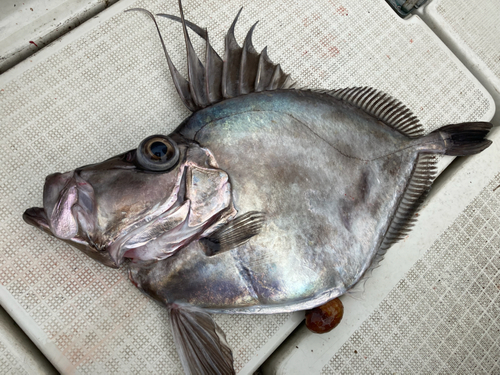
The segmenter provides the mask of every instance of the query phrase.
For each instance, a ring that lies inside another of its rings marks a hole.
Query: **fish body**
[[[437,139],[434,135],[421,139],[411,139],[360,110],[325,93],[295,90],[280,90],[252,94],[220,103],[195,113],[175,132],[210,149],[220,167],[230,176],[235,206],[239,212],[257,211],[266,212],[266,223],[261,232],[246,244],[230,252],[208,259],[198,242],[182,250],[185,256],[172,258],[162,263],[155,262],[151,268],[132,265],[132,278],[146,289],[157,288],[163,300],[185,303],[226,312],[271,313],[310,308],[343,294],[357,282],[372,263],[410,179],[420,153],[432,149]]]
[[[268,59],[266,48],[258,55],[251,42],[253,26],[241,48],[234,38],[235,19],[226,37],[226,51],[223,59],[211,47],[205,30],[185,20],[180,6],[181,17],[162,15],[182,23],[187,50],[188,81],[180,75],[163,46],[174,84],[183,102],[194,113],[169,135],[153,135],[141,141],[138,147],[99,163],[48,176],[44,186],[43,207],[29,208],[24,214],[25,221],[74,246],[102,264],[112,267],[129,266],[131,282],[168,308],[173,335],[182,364],[187,373],[234,373],[231,351],[222,332],[208,313],[279,313],[313,308],[341,295],[358,283],[371,268],[376,267],[389,247],[407,235],[436,174],[435,154],[468,155],[483,151],[491,142],[484,139],[492,124],[480,122],[448,125],[426,135],[416,117],[400,102],[372,88],[366,87],[319,91],[295,88],[289,76]],[[203,65],[196,55],[189,39],[188,27],[207,41],[206,60]],[[139,9],[154,20],[152,13]]]

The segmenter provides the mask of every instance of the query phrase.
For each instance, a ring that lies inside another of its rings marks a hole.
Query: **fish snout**
[[[86,232],[94,228],[93,212],[95,206],[93,188],[75,172],[72,171],[64,173],[55,173],[47,176],[44,187],[43,200],[45,219],[50,230],[53,235],[59,238],[67,240],[74,238],[79,233],[79,229]]]

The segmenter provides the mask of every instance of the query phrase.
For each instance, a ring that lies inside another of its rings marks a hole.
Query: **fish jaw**
[[[47,176],[45,184],[43,198],[45,215],[52,234],[56,237],[64,240],[68,240],[76,237],[79,232],[84,232],[87,236],[91,236],[95,227],[95,199],[93,187],[89,183],[79,176],[78,172],[72,171],[63,174],[57,173]]]
[[[92,187],[73,171],[62,174],[56,173],[48,176],[45,181],[43,199],[45,207],[33,207],[26,210],[23,215],[25,222],[57,238],[64,240],[73,240],[81,244],[89,242],[78,236],[83,232],[90,233],[93,231],[95,221],[93,216],[95,204]]]
[[[78,175],[76,171],[62,173],[56,173],[48,176],[45,181],[43,197],[44,207],[33,207],[26,210],[22,216],[25,222],[77,248],[90,257],[104,265],[113,268],[118,268],[117,264],[112,260],[107,252],[97,248],[90,238],[95,229],[95,207],[94,192],[92,186]]]
[[[118,265],[114,262],[106,251],[100,251],[83,239],[78,237],[74,237],[63,241],[75,247],[93,259],[106,266],[112,268],[118,268]],[[38,207],[33,207],[26,210],[23,215],[23,218],[25,222],[55,237],[51,230],[44,208]]]

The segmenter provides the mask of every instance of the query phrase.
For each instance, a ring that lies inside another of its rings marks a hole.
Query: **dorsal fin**
[[[403,104],[389,95],[369,87],[355,87],[353,88],[348,88],[331,91],[320,91],[335,98],[349,103],[383,122],[387,125],[395,129],[411,138],[416,138],[424,135],[424,129],[415,115]]]
[[[180,0],[179,0],[179,4],[185,42],[188,66],[188,74],[189,88],[191,92],[191,96],[197,105],[203,108],[209,105],[208,96],[206,89],[205,80],[206,73],[203,65],[196,54],[189,37]]]
[[[421,207],[437,174],[437,160],[435,154],[419,154],[417,161],[411,177],[408,183],[391,222],[387,230],[379,248],[372,262],[364,274],[362,278],[354,287],[349,290],[349,294],[355,298],[363,292],[365,282],[370,276],[373,270],[379,266],[389,248],[395,243],[405,238],[411,230],[417,219],[417,213]]]
[[[251,92],[255,90],[254,84],[258,68],[259,59],[259,55],[255,49],[252,42],[252,35],[255,28],[258,22],[256,22],[250,29],[245,39],[242,50],[241,61],[240,66],[239,89],[239,93],[243,95]]]
[[[242,49],[237,42],[234,33],[235,26],[243,8],[240,8],[225,37],[225,53],[223,65],[222,88],[222,93],[225,98],[231,98],[237,96],[239,92],[239,77],[240,63],[242,55]]]
[[[188,81],[180,74],[172,62],[165,45],[162,37],[157,23],[153,14],[146,10],[142,8],[133,8],[125,11],[125,12],[132,11],[139,11],[144,13],[148,15],[153,21],[157,30],[164,52],[174,84],[179,95],[184,104],[189,110],[194,111],[198,108],[197,107],[191,95]]]
[[[255,23],[249,31],[241,48],[237,42],[234,33],[235,27],[242,8],[238,12],[226,35],[224,60],[217,54],[210,44],[207,31],[197,25],[184,19],[182,4],[179,0],[180,17],[167,14],[157,14],[157,16],[165,17],[178,22],[182,23],[187,53],[188,73],[188,80],[182,77],[172,63],[153,15],[149,11],[139,8],[130,9],[127,11],[136,10],[147,13],[154,21],[166,56],[169,69],[180,97],[187,108],[193,112],[226,99],[257,91],[274,90],[286,88],[292,88],[294,84],[289,75],[285,74],[279,64],[275,65],[268,57],[266,48],[258,55],[252,43],[252,34],[255,28]],[[190,40],[187,28],[191,29],[206,41],[206,60],[204,66],[196,54]]]

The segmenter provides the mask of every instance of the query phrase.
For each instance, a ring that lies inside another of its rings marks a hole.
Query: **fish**
[[[192,113],[170,135],[154,134],[139,142],[138,147],[98,163],[47,176],[43,190],[43,207],[28,208],[22,216],[26,222],[71,245],[105,266],[114,268],[127,267],[132,284],[167,308],[175,344],[185,372],[189,374],[234,373],[232,352],[222,331],[210,314],[270,314],[314,309],[346,293],[361,282],[380,262],[389,248],[408,234],[436,176],[437,155],[472,155],[484,151],[491,143],[486,137],[492,125],[486,121],[446,125],[426,135],[417,117],[400,101],[374,88],[358,87],[324,90],[301,88],[267,55],[267,46],[258,54],[252,43],[253,25],[240,47],[234,33],[241,8],[226,34],[224,56],[220,56],[211,45],[206,30],[184,18],[182,5],[179,0],[179,16],[164,14],[155,15],[144,9],[128,9],[146,14],[155,24],[173,83],[183,103]],[[189,77],[183,77],[172,62],[156,21],[156,16],[182,23]],[[191,43],[190,31],[206,41],[205,62],[201,62]]]

